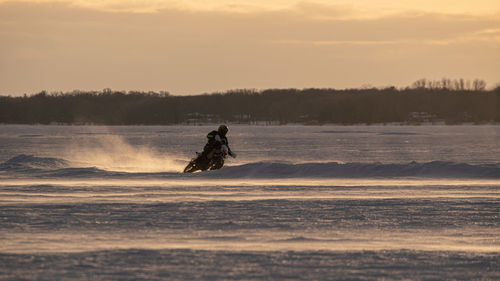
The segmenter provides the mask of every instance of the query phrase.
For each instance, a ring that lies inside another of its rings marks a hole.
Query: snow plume
[[[147,146],[136,146],[129,143],[122,137],[110,134],[101,134],[91,138],[79,139],[65,151],[63,157],[76,165],[83,167],[94,167],[109,171],[134,172],[177,172],[182,170],[183,166],[171,156]]]

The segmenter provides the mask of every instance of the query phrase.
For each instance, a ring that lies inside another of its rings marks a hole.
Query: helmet
[[[226,134],[229,130],[229,128],[225,125],[220,125],[218,129],[219,134],[222,134],[220,135],[225,136]]]

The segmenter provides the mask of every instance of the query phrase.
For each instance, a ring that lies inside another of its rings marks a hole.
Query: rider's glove
[[[236,158],[236,156],[237,156],[235,152],[231,152],[230,155],[231,157]]]

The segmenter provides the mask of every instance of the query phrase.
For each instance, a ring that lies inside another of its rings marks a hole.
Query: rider
[[[203,156],[208,159],[209,157],[209,153],[213,151],[213,149],[220,149],[221,145],[225,145],[227,146],[229,155],[235,158],[236,154],[229,149],[228,141],[226,137],[227,131],[228,133],[229,129],[226,125],[220,125],[217,130],[212,131],[207,135],[208,141],[203,150],[202,155]]]

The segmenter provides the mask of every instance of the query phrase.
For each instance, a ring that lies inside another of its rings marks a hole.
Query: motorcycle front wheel
[[[194,161],[192,161],[185,167],[184,172],[185,173],[191,173],[197,170],[197,167]]]

